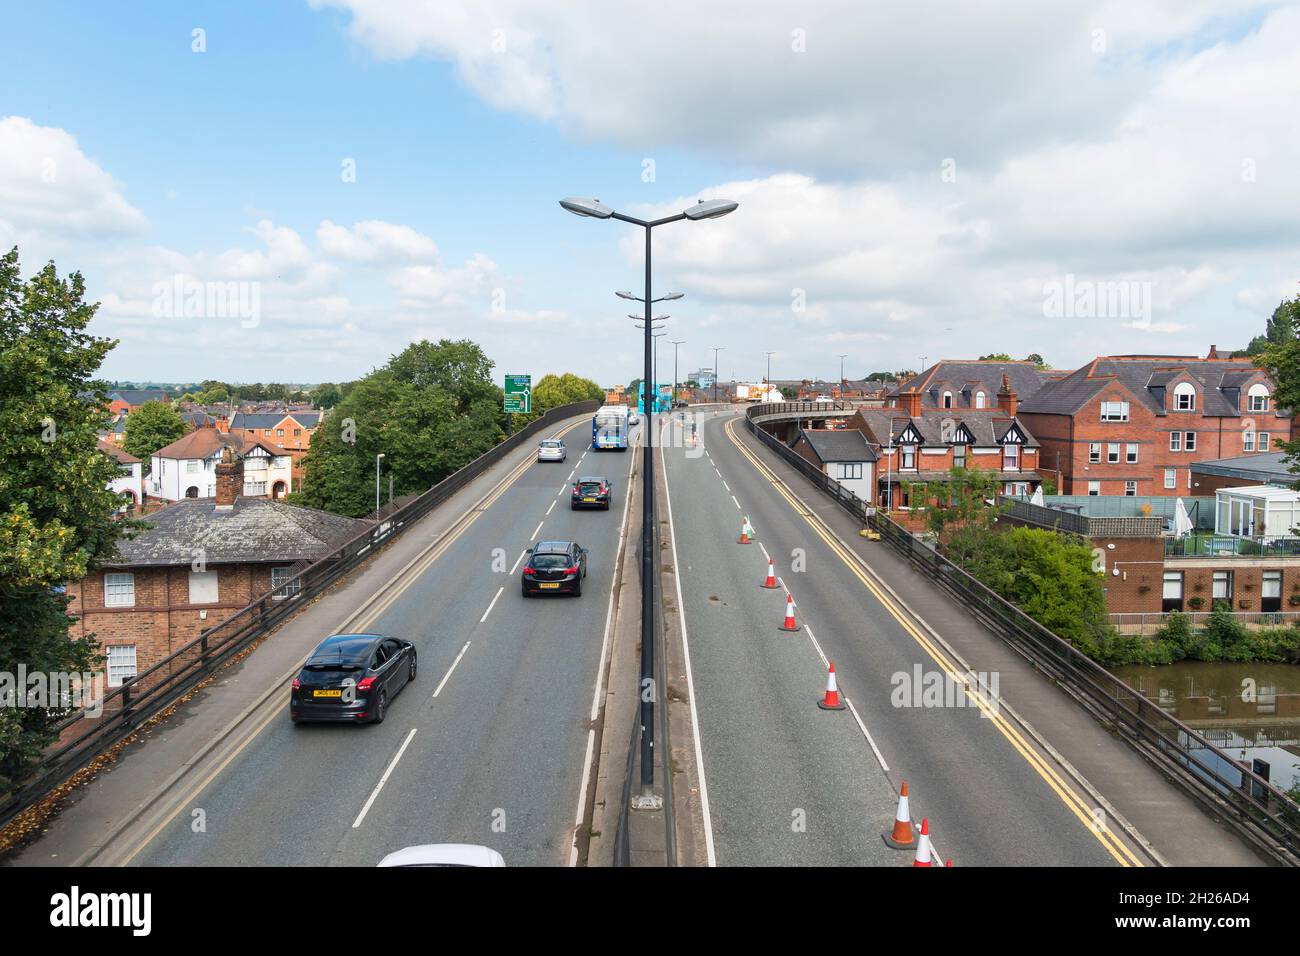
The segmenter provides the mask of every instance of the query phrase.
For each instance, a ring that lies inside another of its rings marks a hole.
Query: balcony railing
[[[1277,557],[1300,556],[1300,537],[1288,537],[1267,539],[1249,538],[1226,535],[1203,535],[1193,534],[1182,537],[1165,539],[1164,550],[1165,558]]]

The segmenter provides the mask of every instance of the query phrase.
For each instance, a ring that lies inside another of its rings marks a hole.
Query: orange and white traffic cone
[[[773,561],[770,557],[766,581],[760,586],[766,589],[777,589],[779,586],[775,578]]]
[[[907,784],[903,781],[900,787],[900,793],[892,830],[881,834],[886,845],[896,849],[906,849],[912,847],[915,842],[915,837],[911,821]]]
[[[913,867],[932,867],[932,850],[930,842],[927,817],[922,822],[919,840],[914,861]]]
[[[754,542],[750,536],[752,529],[746,515],[742,520],[742,524],[740,536],[738,540],[740,544],[750,544]]]
[[[801,626],[797,622],[794,615],[794,604],[792,595],[787,594],[787,607],[784,621],[780,628],[782,631],[795,632],[799,631]]]
[[[824,698],[818,701],[818,706],[825,710],[845,710],[845,705],[841,702],[838,690],[833,662],[829,662],[828,679]]]

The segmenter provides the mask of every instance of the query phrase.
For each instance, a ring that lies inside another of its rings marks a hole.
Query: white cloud
[[[379,220],[367,220],[357,223],[350,229],[325,219],[318,228],[316,235],[324,252],[329,255],[355,262],[371,264],[430,261],[437,260],[438,248],[432,239],[408,226]]]

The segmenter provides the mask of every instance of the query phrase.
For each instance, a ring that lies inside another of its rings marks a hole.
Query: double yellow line
[[[911,621],[901,607],[867,575],[860,558],[848,549],[826,528],[818,517],[803,506],[780,479],[734,435],[734,419],[724,426],[728,437],[736,447],[805,521],[902,627],[934,661],[942,669],[955,677],[967,696],[993,724],[1012,746],[1117,862],[1122,866],[1143,866],[1142,861],[1095,814],[1094,810],[1001,714],[990,707],[981,695],[970,690],[956,663]]]

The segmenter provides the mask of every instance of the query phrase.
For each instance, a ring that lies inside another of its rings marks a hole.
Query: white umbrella
[[[1041,507],[1045,507],[1045,501],[1041,485],[1036,488],[1031,498],[1031,502],[1030,503]]]
[[[1194,526],[1182,498],[1178,497],[1176,501],[1174,521],[1174,527],[1175,533],[1181,536],[1189,533],[1193,531]]]

